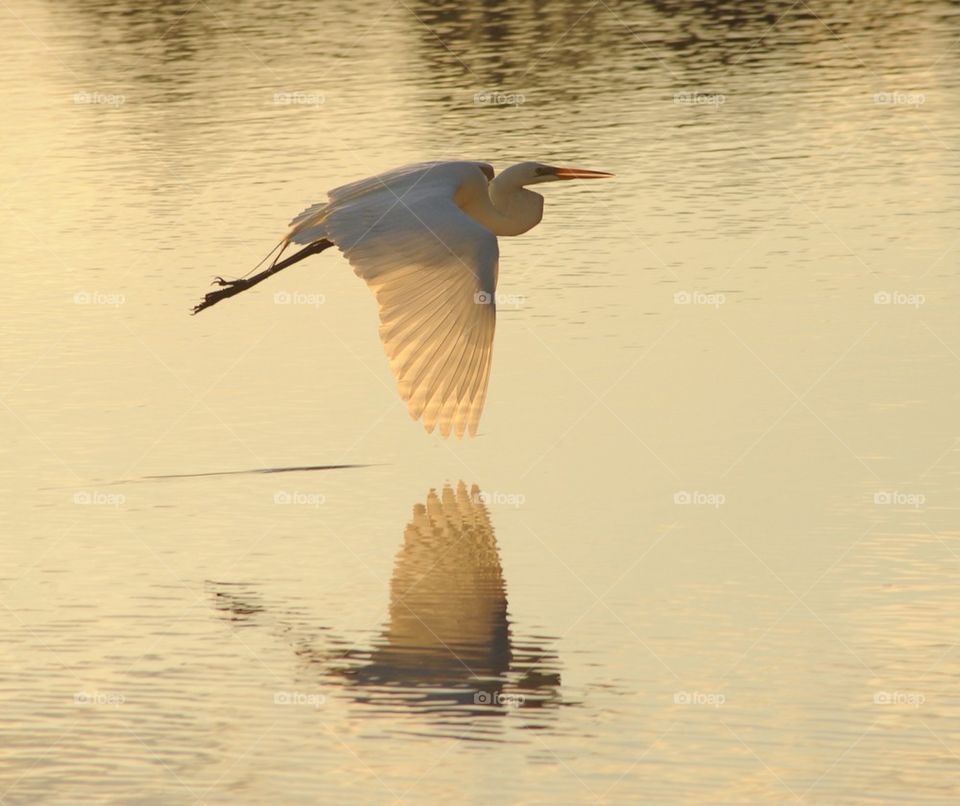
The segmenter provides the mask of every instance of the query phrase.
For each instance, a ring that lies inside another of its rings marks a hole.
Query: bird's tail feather
[[[308,244],[314,241],[327,237],[324,221],[328,214],[328,204],[321,204],[307,209],[291,222],[291,229],[285,237],[285,241],[300,244]]]

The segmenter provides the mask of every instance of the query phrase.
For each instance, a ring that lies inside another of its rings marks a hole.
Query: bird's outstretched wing
[[[472,183],[484,191],[493,169],[482,163],[448,162],[417,164],[330,191],[328,203],[307,209],[295,219],[288,240],[306,244],[322,237],[333,241],[376,295],[379,304],[380,334],[401,394],[413,419],[421,419],[428,433],[438,426],[442,435],[475,435],[485,398],[490,371],[495,322],[495,294],[499,256],[496,236],[457,207],[456,196]]]

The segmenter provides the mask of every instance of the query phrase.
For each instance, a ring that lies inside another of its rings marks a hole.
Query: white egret
[[[195,313],[254,285],[303,258],[335,245],[374,292],[379,303],[380,333],[400,393],[414,419],[421,419],[428,433],[439,427],[441,435],[475,435],[487,391],[494,333],[499,250],[497,236],[514,236],[526,232],[542,221],[543,197],[525,187],[552,181],[610,177],[610,173],[526,162],[515,165],[495,176],[492,166],[481,162],[453,161],[413,164],[330,190],[327,201],[313,205],[294,218],[271,267],[250,278],[215,281],[223,288],[209,293],[194,309]],[[282,262],[277,260],[291,242],[306,247]]]

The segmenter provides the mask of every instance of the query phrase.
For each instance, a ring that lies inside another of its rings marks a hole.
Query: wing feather
[[[493,301],[497,278],[498,250],[496,237],[456,206],[457,194],[465,188],[484,193],[492,168],[478,162],[418,164],[337,188],[329,193],[329,202],[308,208],[293,221],[288,240],[305,244],[324,236],[334,242],[375,294],[379,304],[380,335],[401,395],[413,419],[421,419],[428,433],[438,427],[442,436],[476,434],[489,379],[496,315]]]

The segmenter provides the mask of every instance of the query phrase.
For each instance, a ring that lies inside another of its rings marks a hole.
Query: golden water
[[[0,5],[2,254],[0,444],[4,535],[0,544],[0,795],[3,803],[360,802],[955,803],[960,795],[960,590],[957,223],[960,210],[958,15],[956,3],[769,3],[557,3],[47,3],[18,0]],[[545,186],[545,221],[525,237],[501,241],[499,332],[487,408],[476,440],[442,442],[406,417],[381,350],[373,298],[339,256],[329,251],[196,318],[187,315],[214,275],[241,276],[273,245],[288,219],[330,187],[414,160],[477,158],[501,167],[526,159],[615,171],[616,181]]]

